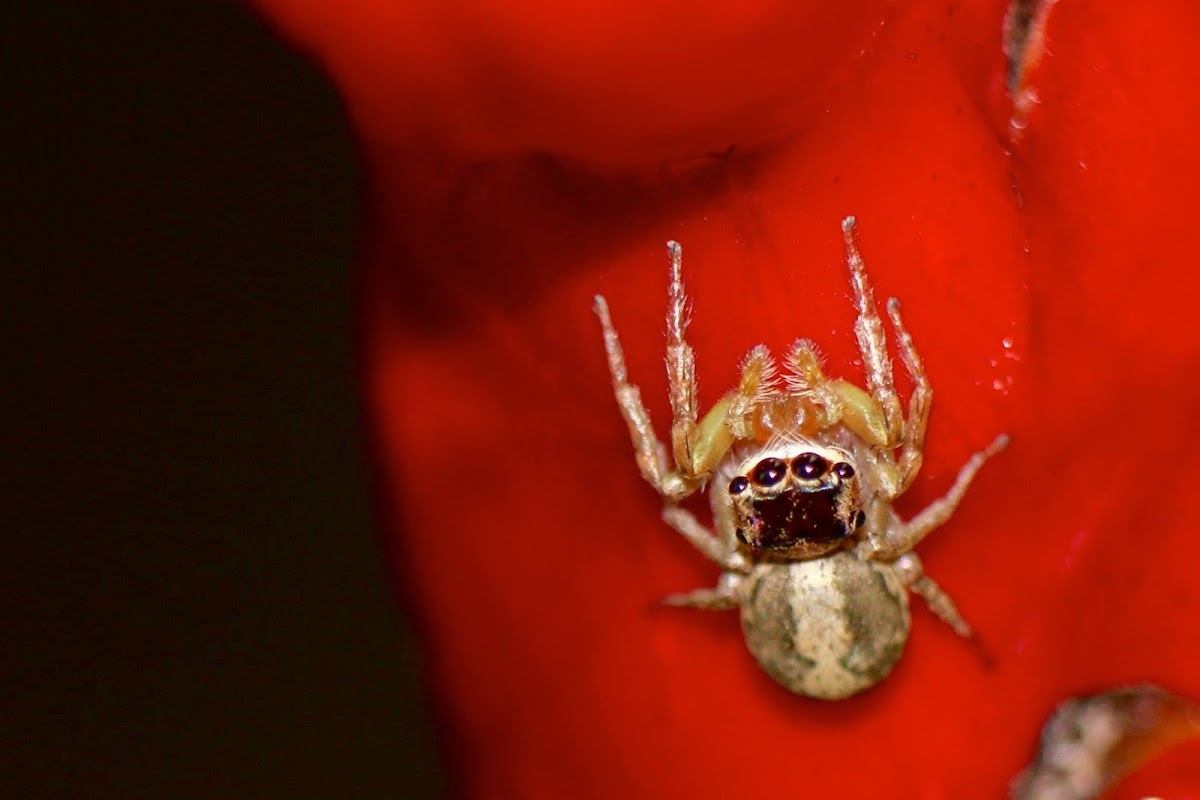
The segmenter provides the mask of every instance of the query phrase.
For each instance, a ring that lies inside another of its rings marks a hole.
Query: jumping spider
[[[914,385],[906,419],[895,387],[883,327],[854,237],[855,219],[848,216],[842,224],[857,316],[855,331],[866,372],[866,391],[846,381],[825,376],[814,343],[799,339],[787,354],[782,381],[765,345],[754,346],[743,360],[739,384],[698,421],[694,353],[683,337],[688,322],[679,243],[669,242],[668,342],[666,359],[672,412],[671,443],[675,467],[669,466],[665,447],[656,437],[637,387],[628,381],[623,352],[604,297],[595,297],[617,401],[627,423],[641,474],[665,500],[663,519],[724,571],[716,587],[667,597],[671,605],[716,609],[739,608],[746,644],[763,669],[791,692],[822,699],[841,699],[870,688],[889,674],[907,642],[910,620],[907,589],[921,595],[935,614],[965,638],[972,632],[948,595],[924,573],[913,547],[950,517],[984,462],[1008,444],[1003,434],[963,464],[950,490],[910,520],[901,519],[891,504],[910,487],[920,467],[932,393],[922,363],[894,298],[886,303],[902,361]],[[715,533],[677,503],[708,484]]]

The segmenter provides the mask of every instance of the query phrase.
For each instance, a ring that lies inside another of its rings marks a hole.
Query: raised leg
[[[623,352],[605,299],[597,294],[594,304],[594,310],[601,322],[605,347],[617,403],[629,430],[637,464],[642,475],[665,499],[678,500],[694,492],[699,487],[699,482],[687,479],[669,468],[664,447],[655,435],[649,415],[641,399],[639,389],[629,382]]]
[[[856,220],[852,215],[844,219],[842,224],[852,285],[858,316],[855,325],[856,338],[863,358],[868,390],[882,409],[889,436],[889,443],[896,443],[902,435],[903,419],[900,401],[895,388],[890,360],[887,352],[884,328],[876,308],[872,289],[867,276],[864,262],[858,250],[854,235]]]
[[[893,561],[893,567],[905,586],[925,599],[931,611],[940,619],[954,629],[958,635],[967,638],[972,637],[972,631],[969,625],[963,618],[949,595],[935,582],[924,573],[923,566],[915,553],[908,553]]]
[[[689,322],[686,296],[682,276],[682,250],[679,242],[669,241],[667,245],[670,266],[669,273],[667,320],[667,344],[666,363],[669,386],[669,396],[673,418],[671,433],[672,447],[677,468],[686,475],[696,475],[692,450],[698,414],[698,403],[695,376],[695,359],[693,350],[685,341],[684,336]]]
[[[897,496],[908,489],[919,470],[923,460],[923,449],[932,398],[932,389],[911,335],[903,323],[899,300],[890,297],[887,304],[887,310],[896,334],[900,356],[913,382],[914,386],[910,400],[908,416],[904,423],[902,440],[898,463],[899,481]]]
[[[987,448],[972,455],[960,469],[954,483],[946,494],[934,501],[908,522],[900,522],[895,516],[896,523],[890,526],[874,551],[869,557],[882,560],[891,560],[911,551],[926,535],[943,524],[952,516],[979,470],[987,460],[1006,447],[1009,440],[1008,435],[999,435]]]
[[[629,383],[622,350],[604,297],[596,296],[595,310],[601,321],[617,401],[628,424],[642,474],[666,499],[676,501],[694,492],[725,455],[735,439],[746,436],[751,412],[770,387],[775,368],[768,351],[761,345],[751,350],[742,364],[742,375],[739,387],[716,404],[699,424],[694,352],[684,339],[688,321],[687,299],[682,281],[681,246],[673,241],[668,243],[670,270],[668,293],[666,362],[672,413],[671,445],[675,468],[669,469],[663,446],[654,433],[637,388]]]

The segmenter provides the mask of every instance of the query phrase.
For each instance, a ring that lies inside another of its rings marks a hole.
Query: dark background
[[[2,247],[4,379],[3,531],[0,535],[0,795],[17,798],[124,797],[435,797],[444,793],[413,637],[387,583],[381,543],[373,531],[355,380],[352,309],[358,186],[351,139],[332,87],[315,66],[280,42],[251,9],[229,2],[30,3],[6,12],[0,42],[4,66]]]

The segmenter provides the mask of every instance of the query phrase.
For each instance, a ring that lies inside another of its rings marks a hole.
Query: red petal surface
[[[1113,787],[1105,796],[1105,800],[1143,800],[1149,797],[1158,797],[1171,800],[1200,800],[1200,741],[1194,741],[1188,744],[1177,747],[1152,761],[1140,770]]]
[[[419,605],[463,792],[474,797],[1003,797],[1009,780],[1030,760],[1043,719],[1061,698],[1147,680],[1200,697],[1200,593],[1190,501],[1197,478],[1197,275],[1190,262],[1200,230],[1189,222],[1200,188],[1192,142],[1200,130],[1199,11],[1183,0],[1146,6],[1064,3],[1051,13],[1044,56],[1025,78],[1040,96],[1019,144],[1010,147],[1000,48],[1002,4],[782,2],[597,6],[463,0],[450,4],[261,0],[295,38],[316,50],[340,82],[363,139],[374,201],[365,298],[368,385],[401,577]],[[980,632],[986,656],[917,606],[908,654],[885,684],[853,700],[826,704],[794,697],[762,675],[742,646],[736,616],[660,608],[663,594],[712,584],[717,571],[658,521],[659,499],[639,478],[609,386],[591,295],[604,293],[660,434],[668,421],[662,358],[666,239],[682,241],[703,401],[712,402],[733,383],[738,358],[760,340],[778,352],[800,335],[818,341],[833,373],[859,378],[838,220],[858,215],[861,246],[879,296],[900,296],[937,394],[924,471],[901,507],[911,513],[946,489],[962,460],[1005,430],[1013,446],[985,469],[956,518],[919,549],[927,566]]]

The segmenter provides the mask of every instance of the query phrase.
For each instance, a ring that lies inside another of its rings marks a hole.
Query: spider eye
[[[852,465],[848,463],[842,462],[834,466],[833,470],[836,475],[843,480],[847,480],[855,476],[855,471]]]
[[[756,484],[766,487],[772,486],[782,481],[787,472],[787,464],[780,459],[772,457],[760,461],[753,470],[752,477]]]
[[[743,476],[738,476],[731,480],[728,489],[731,495],[736,495],[742,493],[749,485],[749,480]]]
[[[791,466],[793,474],[802,479],[809,480],[820,478],[825,472],[827,468],[827,462],[819,455],[811,452],[802,454],[793,460]]]

